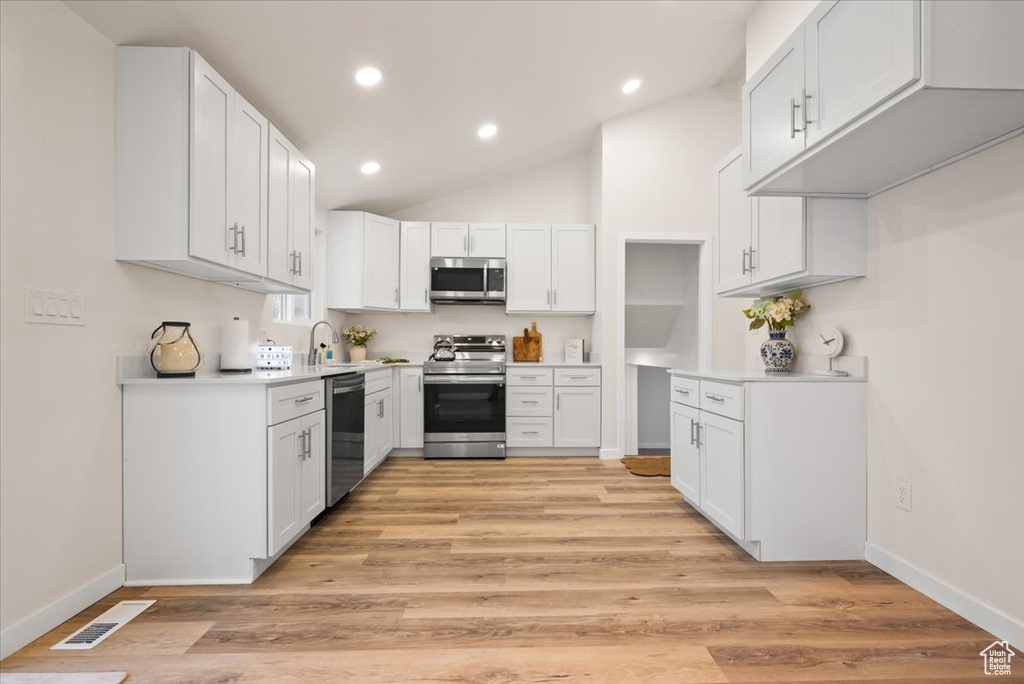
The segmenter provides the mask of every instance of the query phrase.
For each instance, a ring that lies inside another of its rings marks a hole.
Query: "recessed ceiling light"
[[[478,136],[483,139],[487,139],[491,138],[495,136],[498,130],[497,126],[492,123],[488,123],[481,126],[478,130]]]
[[[356,72],[355,76],[356,82],[365,87],[371,87],[377,85],[382,80],[382,72],[378,69],[374,67],[364,67]]]
[[[631,94],[637,91],[641,87],[642,81],[634,78],[626,82],[622,87],[622,93],[627,94]]]
[[[380,169],[380,164],[374,161],[370,161],[365,163],[360,167],[360,171],[365,175],[372,175],[377,173]]]

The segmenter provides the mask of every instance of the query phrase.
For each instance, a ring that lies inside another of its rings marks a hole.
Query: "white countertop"
[[[166,385],[185,384],[262,384],[267,385],[288,383],[325,377],[350,372],[368,373],[403,366],[421,366],[422,364],[401,363],[393,364],[362,363],[358,364],[338,364],[315,366],[296,366],[288,370],[262,370],[256,369],[247,374],[222,373],[215,371],[204,372],[201,368],[194,378],[157,378],[154,371],[147,367],[130,373],[123,364],[118,375],[118,383],[122,385],[147,384]]]
[[[669,374],[693,378],[729,382],[865,382],[866,378],[851,376],[828,376],[811,373],[769,374],[763,371],[748,369],[711,369],[707,370],[669,369]]]

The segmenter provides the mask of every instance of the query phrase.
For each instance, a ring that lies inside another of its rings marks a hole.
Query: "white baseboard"
[[[623,456],[622,452],[616,448],[601,448],[599,452],[599,458],[609,460],[620,460]]]
[[[0,632],[0,659],[4,659],[125,584],[125,566],[121,564],[81,586],[49,605],[27,616]]]
[[[637,449],[663,449],[667,450],[671,446],[667,443],[652,443],[648,444],[639,444]]]
[[[865,546],[865,557],[867,561],[973,623],[1019,649],[1024,649],[1024,622],[1017,621],[994,608],[950,586],[910,563],[868,542]]]

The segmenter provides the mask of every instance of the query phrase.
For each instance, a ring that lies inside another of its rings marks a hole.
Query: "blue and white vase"
[[[786,330],[769,331],[769,339],[762,344],[760,350],[762,360],[766,367],[766,373],[773,374],[780,374],[789,373],[795,356],[795,349],[791,342],[786,339]]]

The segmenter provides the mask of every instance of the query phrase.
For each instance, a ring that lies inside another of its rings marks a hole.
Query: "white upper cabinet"
[[[398,221],[358,211],[333,211],[329,213],[328,236],[328,281],[326,299],[328,308],[346,310],[398,310],[400,289],[399,262],[400,225]]]
[[[455,258],[473,257],[478,258],[504,258],[506,253],[505,223],[477,223],[433,222],[431,226],[431,248],[430,253],[432,257]]]
[[[551,233],[550,226],[541,224],[507,224],[506,305],[507,312],[542,312],[551,310]]]
[[[803,107],[804,95],[804,44],[802,30],[797,31],[743,87],[743,147],[747,152],[744,156],[744,173],[745,187],[753,179],[760,178],[792,159],[804,149]]]
[[[431,226],[425,222],[400,222],[400,307],[403,312],[429,312],[431,308],[429,298],[430,274]]]
[[[566,224],[551,226],[539,224],[508,224],[506,231],[507,257],[506,307],[508,312],[535,313],[556,312],[570,314],[592,314],[595,309],[595,241],[594,226],[586,224]]]
[[[315,167],[271,124],[269,143],[268,212],[267,246],[268,278],[284,285],[293,285],[294,289],[311,290],[313,283],[312,272],[313,262],[312,253],[315,207],[314,201],[315,181]],[[281,288],[283,292],[292,288]]]
[[[595,309],[595,233],[593,225],[570,224],[552,226],[551,232],[552,258],[551,273],[552,303],[551,310],[555,312],[574,313],[593,313]]]
[[[468,256],[469,244],[469,223],[454,223],[436,222],[431,224],[431,256],[456,258]]]
[[[1016,134],[1024,123],[1024,3],[995,0],[824,0],[743,87],[744,189],[758,195],[869,197]]]
[[[716,247],[717,274],[716,293],[723,296],[752,297],[776,294],[866,275],[867,231],[867,200],[855,199],[747,196],[740,187],[741,149],[736,149],[717,166],[718,224]]]
[[[868,110],[920,77],[920,1],[890,0],[863,2],[841,2],[830,0],[819,4],[804,23],[804,37],[806,49],[806,93],[813,93],[806,102],[807,142],[811,144],[826,137],[861,113]]]
[[[306,211],[310,219],[298,218],[312,226],[313,165],[303,160],[307,175],[303,202],[292,199],[298,150],[271,146],[276,136],[268,120],[228,84],[200,55],[186,48],[118,47],[116,63],[116,259],[193,277],[233,283],[262,292],[309,290],[312,286],[312,278],[294,275],[283,251],[294,238],[277,232],[271,237],[271,214],[277,226],[296,220],[290,213]],[[270,177],[273,173],[275,184],[271,198]]]
[[[468,256],[479,258],[504,258],[506,254],[506,225],[499,223],[470,223],[469,228],[469,249]]]

